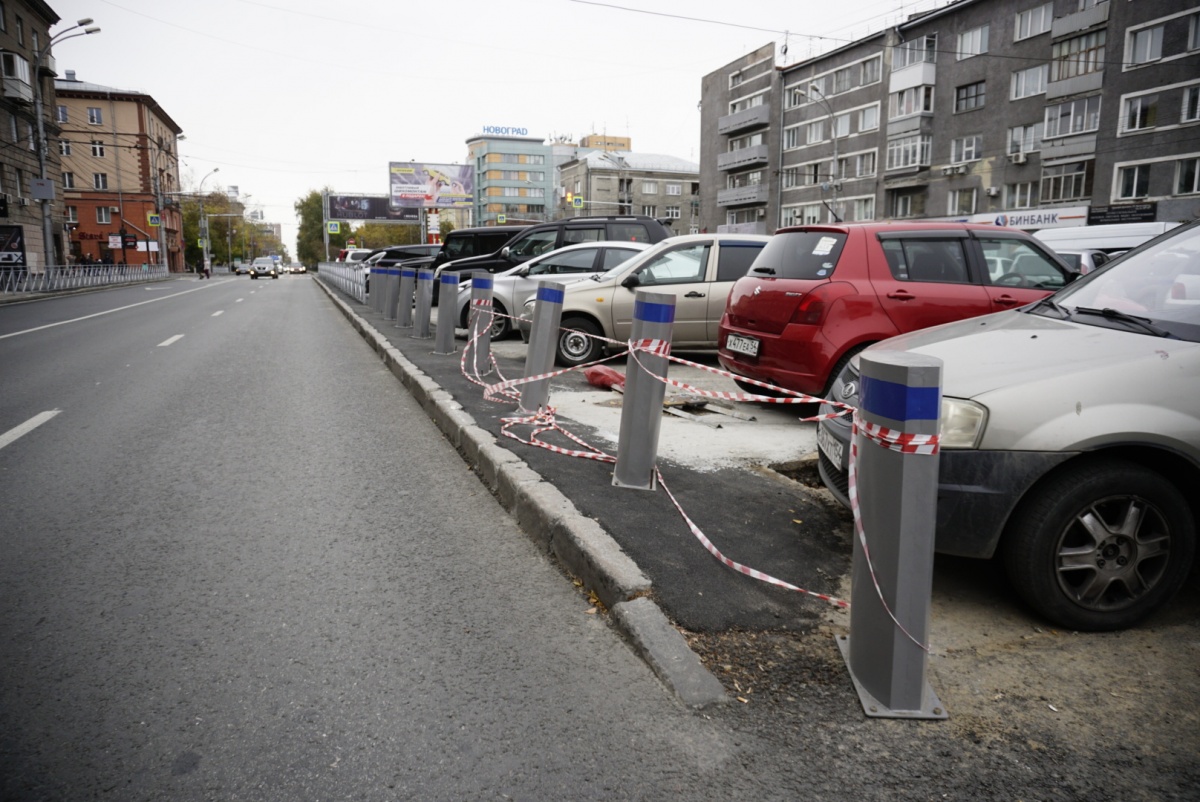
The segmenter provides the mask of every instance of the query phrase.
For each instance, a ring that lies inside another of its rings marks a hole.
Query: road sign
[[[335,221],[327,222],[327,233],[334,234],[340,233],[340,222]]]
[[[157,227],[161,225],[160,215],[155,213],[147,213],[147,225],[151,227]]]
[[[506,224],[506,214],[497,214],[497,224]]]
[[[584,204],[582,196],[575,196],[572,200],[573,207],[577,209],[582,208]]]

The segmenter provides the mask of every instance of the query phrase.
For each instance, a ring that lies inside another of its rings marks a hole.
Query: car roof
[[[909,231],[937,231],[956,230],[1011,234],[1028,237],[1033,236],[1024,230],[981,223],[968,223],[953,221],[892,221],[873,221],[809,224],[784,227],[777,230],[775,234],[809,231],[846,231],[861,230],[870,233]]]

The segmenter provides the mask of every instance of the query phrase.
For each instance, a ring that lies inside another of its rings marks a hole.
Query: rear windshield
[[[832,276],[846,240],[845,233],[833,231],[804,231],[777,234],[769,240],[752,265],[749,275],[765,275],[790,279],[827,279]]]
[[[645,225],[638,223],[614,222],[608,224],[608,239],[620,241],[633,241],[647,243],[651,242],[649,234]]]

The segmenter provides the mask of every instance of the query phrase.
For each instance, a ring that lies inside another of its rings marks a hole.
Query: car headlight
[[[984,406],[968,400],[943,396],[940,413],[940,444],[942,448],[957,449],[971,449],[976,447],[985,429],[987,420],[987,410]]]

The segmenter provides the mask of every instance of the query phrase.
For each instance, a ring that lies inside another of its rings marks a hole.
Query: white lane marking
[[[85,320],[159,301],[168,299],[193,292],[207,289],[207,286],[183,291],[169,296],[164,296],[92,314],[69,320],[62,321],[8,334],[0,335],[0,339],[8,338]]]
[[[235,302],[240,303],[244,301],[244,299],[243,298],[239,298],[235,300],[237,301]]]
[[[12,429],[0,436],[0,448],[5,447],[24,435],[32,431],[41,425],[49,421],[61,412],[61,410],[51,410],[40,413],[24,423]]]
[[[210,316],[215,317],[222,315],[224,310],[219,310]]]
[[[180,334],[178,335],[174,335],[158,345],[158,347],[164,347],[169,346],[176,342],[184,337],[184,335]]]

